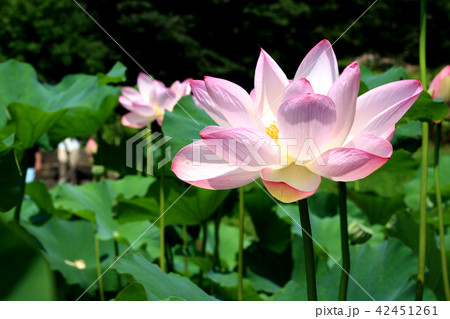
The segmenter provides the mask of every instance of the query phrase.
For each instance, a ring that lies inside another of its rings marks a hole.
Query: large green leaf
[[[400,122],[403,123],[408,120],[435,121],[445,118],[449,111],[448,107],[442,100],[438,101],[434,101],[431,97],[429,93],[424,90],[417,100],[404,116]],[[376,75],[365,67],[361,65],[361,81],[367,85],[368,89],[372,89],[379,86],[392,82],[402,80],[408,78],[406,70],[402,67],[393,67],[380,75]]]
[[[14,143],[21,149],[13,151],[0,146],[0,170],[6,174],[4,195],[7,199],[1,203],[0,210],[5,211],[15,206],[20,198],[20,192],[16,187],[21,184],[19,170],[13,164],[13,153],[16,163],[20,163],[24,150],[32,147],[39,140],[50,146],[50,140],[54,145],[66,137],[89,136],[99,130],[118,103],[117,98],[121,89],[106,85],[98,85],[97,77],[83,74],[71,75],[67,76],[57,85],[44,85],[38,81],[36,72],[31,65],[13,60],[0,63],[0,141],[14,133]],[[117,68],[112,72],[118,76],[122,71]]]
[[[147,294],[143,285],[137,282],[132,282],[124,288],[119,292],[115,299],[115,301],[148,301],[148,299]]]
[[[125,165],[127,156],[126,151],[126,140],[121,139],[119,144],[117,145],[113,143],[111,144],[108,143],[102,138],[97,139],[98,145],[98,152],[94,156],[94,163],[97,165],[101,165],[105,167],[105,169],[117,171],[120,175],[135,174],[136,172],[136,168],[132,168]]]
[[[419,163],[412,154],[402,150],[396,150],[393,154],[390,160],[382,167],[370,175],[358,182],[361,191],[372,191],[384,197],[390,197],[399,194],[403,194],[403,188],[398,186],[403,184],[407,181],[414,178],[414,174],[419,165]]]
[[[119,225],[115,239],[120,242],[124,242],[127,246],[134,245],[130,248],[134,251],[136,251],[144,247],[150,259],[154,260],[160,257],[160,229],[156,225],[152,225],[149,221],[137,221],[135,222],[130,222],[123,224]]]
[[[246,267],[259,276],[263,277],[280,286],[283,286],[290,279],[293,268],[290,246],[281,253],[277,253],[261,245],[257,242],[253,242],[244,252],[244,260]]]
[[[444,119],[448,113],[449,109],[447,105],[441,100],[433,100],[428,92],[424,90],[413,105],[403,117],[400,123],[401,123],[407,120],[433,121],[438,121]]]
[[[33,147],[38,140],[64,115],[65,110],[53,112],[47,112],[30,105],[13,102],[8,106],[10,120],[9,124],[0,129],[0,139],[6,138],[0,142],[0,170],[4,173],[5,183],[2,185],[3,189],[1,197],[5,196],[5,200],[1,200],[0,211],[7,211],[17,204],[20,199],[21,189],[20,170],[26,171],[26,167],[19,167],[25,149]]]
[[[387,173],[399,173],[403,175],[404,181],[408,175],[412,175],[416,172],[420,165],[420,162],[414,155],[407,151],[403,150],[396,150],[393,154],[391,158],[382,168],[383,171]]]
[[[359,90],[358,95],[359,96],[369,91],[369,89],[366,84],[362,81],[360,81],[360,86]]]
[[[66,221],[53,217],[43,224],[39,226],[31,224],[29,219],[33,214],[37,213],[37,208],[33,208],[33,204],[26,200],[22,213],[23,220],[22,224],[28,232],[34,236],[39,241],[43,248],[43,254],[49,262],[52,269],[60,271],[68,284],[78,284],[85,289],[92,284],[97,278],[94,244],[94,228],[92,223],[82,220]],[[101,266],[104,270],[113,263],[115,257],[113,243],[110,241],[100,241]],[[115,277],[112,273],[107,273],[104,278],[107,289],[115,289],[114,283]]]
[[[104,85],[98,86],[97,77],[95,76],[83,74],[77,74],[64,77],[61,82],[56,85],[49,88],[52,94],[45,109],[51,110],[68,109],[65,115],[52,128],[49,133],[50,140],[57,142],[68,136],[89,136],[96,132],[104,123],[111,112],[118,104],[117,98],[120,93],[120,89],[112,86]]]
[[[394,239],[390,239],[385,241],[376,247],[366,244],[357,246],[351,251],[352,267],[351,275],[355,280],[349,280],[348,300],[372,300],[362,289],[363,288],[376,300],[414,300],[414,294],[415,282],[410,278],[417,272],[417,259],[411,250],[404,246],[400,241]],[[339,269],[339,267],[333,267]]]
[[[0,128],[7,122],[7,116],[6,109],[9,104],[13,102],[19,102],[30,105],[33,105],[41,108],[44,107],[49,96],[49,91],[38,82],[36,72],[30,64],[19,62],[15,60],[9,60],[0,64]]]
[[[298,283],[306,283],[305,270],[305,264],[304,249],[302,237],[298,235],[294,235],[292,238],[292,246],[291,244],[293,262],[293,266],[291,279]]]
[[[247,270],[245,276],[250,282],[253,287],[257,292],[272,293],[273,293],[279,289],[280,289],[280,286],[265,278],[254,273],[250,270]]]
[[[406,70],[402,67],[393,67],[380,75],[376,75],[370,71],[366,66],[360,65],[361,73],[361,81],[367,85],[368,89],[372,89],[379,86],[392,82],[400,80],[406,79],[408,78]]]
[[[129,199],[135,197],[142,197],[146,195],[149,187],[157,180],[154,177],[150,176],[127,175],[120,179],[112,181],[107,180],[107,182],[115,192],[124,196],[122,197]]]
[[[222,223],[219,228],[219,256],[221,260],[221,266],[222,268],[230,271],[236,268],[239,244],[239,227]],[[251,242],[247,235],[244,234],[243,248],[246,249],[250,246]],[[207,247],[207,249],[212,255],[213,251],[212,245]],[[213,234],[213,224],[209,229],[209,234]],[[211,235],[211,240],[207,241],[210,243],[214,242]]]
[[[339,220],[339,216],[321,218],[315,215],[311,214],[310,217],[311,220],[312,234],[317,243],[323,248],[321,248],[317,245],[315,250],[317,254],[325,254],[324,250],[334,258],[340,255],[340,241],[335,239],[340,238]],[[293,204],[283,204],[277,207],[277,214],[291,224],[292,224],[292,232],[297,235],[302,236],[302,231],[299,216],[298,206]]]
[[[31,266],[35,262],[38,257],[37,253],[27,241],[20,232],[17,232],[17,228],[12,227],[4,223],[0,219],[0,239],[2,244],[0,246],[0,257],[3,262],[0,265],[0,278],[2,282],[0,286],[0,299],[5,300],[20,283],[27,272],[32,271]]]
[[[18,164],[16,160],[15,149],[14,147],[4,147],[2,151],[1,147],[4,145],[0,140],[0,168],[2,176],[1,180],[2,182],[2,191],[0,191],[0,211],[3,212],[9,211],[10,209],[14,207],[21,198],[21,188],[20,173]]]
[[[114,211],[117,217],[117,221],[122,224],[133,222],[151,220],[156,220],[159,216],[159,205],[158,201],[154,198],[149,198],[149,197],[129,199],[119,197],[116,202],[114,209]],[[165,224],[168,224],[169,212],[165,216]]]
[[[405,194],[405,198],[404,199],[407,206],[415,210],[417,210],[419,206],[419,199],[421,179],[421,173],[419,168],[415,173],[414,178],[403,185],[403,189]],[[450,181],[447,176],[450,176],[450,155],[440,155],[439,165],[440,185],[445,191],[445,188],[450,186]],[[435,197],[430,195],[431,191],[435,189],[435,180],[430,176],[434,176],[434,172],[433,168],[428,168],[428,176],[427,185],[428,195],[427,204],[430,209],[434,207],[433,199],[434,201]]]
[[[61,184],[54,200],[54,206],[59,209],[63,209],[88,220],[93,221],[95,219],[97,226],[97,235],[100,239],[105,240],[113,238],[118,228],[118,223],[113,219],[112,210],[112,205],[116,194],[106,180],[101,182],[85,184],[80,186],[72,186],[68,184]]]
[[[99,130],[109,115],[118,104],[117,100],[118,90],[116,90],[99,102],[98,108],[92,110],[91,105],[76,106],[71,107],[61,119],[52,127],[48,133],[50,139],[53,143],[57,143],[67,137],[77,137],[90,136]]]
[[[168,218],[172,223],[177,224],[193,225],[200,224],[208,219],[223,202],[227,197],[230,191],[226,190],[218,191],[192,187],[182,196],[181,195],[185,190],[186,185],[184,183],[181,187],[179,183],[172,182],[169,186],[171,191],[170,191],[166,206],[167,208],[171,206],[170,211],[166,212],[170,214]]]
[[[390,198],[384,198],[372,192],[361,192],[349,191],[348,194],[349,198],[359,207],[368,218],[371,224],[379,224],[384,225],[388,222],[392,215],[396,213],[396,212],[405,208],[403,201],[403,196],[400,194],[394,196]]]
[[[422,125],[420,121],[414,121],[401,121],[399,125],[397,125],[393,139],[391,141],[394,149],[396,150],[401,148],[410,152],[415,152],[421,145],[422,129]]]
[[[403,123],[409,120],[432,121],[442,120],[449,112],[448,107],[442,100],[438,101],[434,101],[425,89],[420,95],[417,100],[404,116],[399,123]],[[367,85],[368,89],[372,89],[379,86],[392,82],[402,80],[408,78],[406,70],[402,67],[393,67],[380,75],[376,75],[364,66],[361,66],[361,81]]]
[[[111,181],[107,180],[101,182],[85,184],[80,186],[72,186],[68,184],[62,184],[52,191],[53,195],[54,207],[60,211],[65,211],[83,218],[92,222],[96,221],[98,235],[100,239],[106,240],[115,237],[122,237],[121,229],[113,216],[113,204],[117,196],[123,199],[127,198],[132,202],[131,198],[145,195],[149,187],[155,180],[153,177],[127,176],[120,180]],[[126,238],[132,241],[138,237],[139,232],[134,239],[132,233]]]
[[[172,159],[180,149],[196,140],[200,139],[200,131],[207,126],[213,125],[217,125],[209,116],[205,111],[201,109],[196,105],[192,96],[186,96],[179,100],[179,101],[172,112],[166,112],[162,126],[162,129],[165,135],[171,137],[170,141],[167,144],[171,146]]]
[[[217,291],[217,295],[222,298],[228,300],[238,300],[238,276],[236,272],[232,273],[224,274],[220,273],[208,272],[208,277],[214,284],[214,286]],[[243,280],[243,300],[250,301],[259,301],[263,300],[252,285],[251,281],[245,278]]]
[[[417,258],[410,249],[406,247],[399,241],[395,239],[389,239],[376,246],[368,244],[359,245],[351,247],[351,275],[353,279],[349,280],[347,300],[372,300],[371,297],[378,301],[399,300],[413,300],[415,293],[415,281],[410,278],[416,271]],[[329,270],[318,274],[317,283],[319,300],[337,300],[341,268],[335,264]],[[291,280],[287,285],[275,293],[273,297],[274,300],[306,300],[306,285],[304,281]],[[433,299],[428,290],[427,295],[428,300]]]
[[[125,82],[126,78],[125,73],[127,69],[122,63],[118,61],[114,65],[110,71],[106,74],[102,73],[98,73],[97,75],[98,83],[99,86],[104,84]]]
[[[308,199],[308,205],[310,212],[320,217],[332,217],[338,213],[338,195],[334,193],[322,191],[316,193]]]
[[[173,297],[179,297],[188,300],[200,300],[207,301],[215,299],[207,294],[187,278],[174,274],[166,274],[161,271],[159,267],[150,262],[141,255],[137,254],[127,254],[117,261],[114,267],[119,273],[128,274],[132,275],[134,279],[145,287],[149,300],[161,300]]]
[[[20,276],[20,280],[9,293],[8,296],[1,299],[7,301],[49,301],[56,300],[56,295],[55,282],[52,271],[49,267],[47,261],[42,256],[38,256],[29,263],[27,271]],[[12,260],[9,260],[8,266],[12,265]],[[10,270],[13,267],[9,267]]]
[[[304,282],[298,282],[294,280],[290,280],[285,286],[280,289],[276,291],[272,297],[273,300],[278,301],[303,301],[307,300],[307,296],[306,283]]]
[[[290,223],[278,217],[274,209],[275,202],[262,190],[259,188],[253,188],[251,192],[245,194],[245,206],[250,215],[258,237],[260,244],[271,250],[278,253],[282,253],[288,246],[291,240]]]
[[[33,147],[40,137],[48,131],[58,121],[62,118],[67,111],[63,109],[50,112],[45,111],[35,106],[14,102],[9,105],[8,109],[11,117],[11,121],[15,124],[15,133],[22,143],[24,149]]]
[[[437,246],[436,229],[431,225],[427,223],[426,250],[427,252],[426,265],[429,270],[426,275],[425,282],[426,286],[433,290],[439,299],[442,300],[445,298],[442,279],[441,259],[439,250]],[[419,248],[419,242],[418,238],[419,234],[419,224],[409,212],[402,212],[395,215],[393,220],[388,225],[387,232],[388,230],[388,235],[400,239],[406,246],[410,247],[417,255]],[[449,265],[450,260],[446,263]]]
[[[51,215],[55,214],[56,212],[51,195],[48,190],[44,182],[38,180],[27,184],[25,188],[25,192],[33,201],[39,208],[41,210]]]
[[[192,187],[187,189],[185,185],[166,177],[164,186],[166,195],[165,204],[165,211],[166,209],[165,220],[166,225],[174,224],[195,225],[201,224],[211,216],[228,195],[229,191],[215,191]],[[160,216],[159,197],[159,193],[160,181],[154,183],[150,186],[149,193],[151,197],[147,197],[135,199],[118,199],[116,209],[118,216],[118,220],[122,222],[144,220],[155,220]]]
[[[36,72],[31,65],[12,60],[0,64],[0,128],[6,123],[7,119],[6,107],[14,102],[31,106],[48,113],[39,113],[36,109],[32,109],[28,115],[21,117],[29,120],[33,126],[23,125],[24,129],[34,130],[34,126],[38,126],[40,132],[44,133],[44,128],[49,129],[49,137],[52,142],[56,143],[68,136],[90,136],[98,130],[111,112],[118,104],[117,98],[121,89],[107,85],[98,85],[97,76],[81,74],[65,76],[62,81],[56,85],[43,85],[37,79]],[[21,133],[25,138],[27,145],[31,143],[30,137],[38,135],[27,132],[27,134]],[[10,110],[11,114],[25,111],[22,106]],[[45,116],[46,121],[37,120],[36,115]],[[56,113],[61,110],[65,110],[65,114]],[[58,119],[54,119],[51,115],[60,117]],[[119,69],[113,71],[118,74]],[[11,121],[15,123],[14,117]]]

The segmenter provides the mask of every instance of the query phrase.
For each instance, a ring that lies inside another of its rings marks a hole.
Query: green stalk
[[[299,212],[301,225],[305,260],[305,270],[307,286],[307,295],[309,301],[318,301],[317,294],[315,271],[315,261],[313,245],[312,234],[308,208],[307,199],[302,200],[298,201]]]
[[[346,182],[338,182],[339,188],[339,203],[340,225],[341,241],[342,263],[342,268],[340,284],[339,293],[339,301],[345,301],[347,297],[348,283],[349,281],[350,263],[349,238],[348,233],[347,208],[346,201],[347,197],[346,192]]]
[[[20,166],[21,174],[22,172],[20,183],[20,199],[17,205],[16,206],[14,213],[14,220],[18,227],[21,227],[20,222],[20,216],[22,205],[23,200],[25,195],[26,179],[28,164],[30,155],[30,151],[26,150],[23,155],[22,162],[21,160]]]
[[[96,266],[98,281],[97,280],[99,290],[100,298],[101,301],[105,301],[104,294],[101,266],[100,259],[100,253],[99,242],[98,238],[96,234],[96,226],[94,223],[94,242],[95,254]]]
[[[164,187],[164,174],[162,170],[161,169],[160,184],[160,237],[160,267],[163,272],[165,272],[165,267],[166,269],[165,262],[165,229],[164,212],[165,208]]]
[[[221,217],[216,217],[214,221],[214,236],[215,240],[214,243],[214,267],[218,269],[220,269],[220,265],[219,246],[219,233]]]
[[[164,186],[164,172],[162,168],[160,171],[161,176],[160,177],[160,182],[159,186],[160,190],[160,214],[159,218],[160,222],[160,257],[159,261],[160,265],[160,269],[164,272],[166,271],[165,248],[165,228],[164,213],[165,209]],[[147,174],[150,175],[151,170],[148,170],[149,162],[153,170],[153,156],[151,147],[153,142],[149,136],[147,146]],[[148,124],[147,127],[149,131],[149,135],[151,136],[152,132],[151,128],[151,124]]]
[[[416,294],[415,299],[418,301],[422,300],[424,287],[425,273],[426,243],[426,225],[427,211],[426,207],[427,187],[427,177],[428,155],[428,132],[429,126],[427,122],[422,122],[422,152],[421,175],[420,202],[419,212],[420,212],[419,238],[418,267]],[[420,28],[419,51],[419,57],[421,78],[422,86],[426,88],[427,87],[426,80],[426,22],[426,0],[421,0],[420,17]]]
[[[207,223],[206,221],[202,223],[202,237],[201,256],[204,258],[206,258],[206,253],[207,235]],[[204,274],[203,270],[200,270],[199,285],[201,287],[203,286]]]
[[[169,272],[173,272],[174,267],[173,258],[173,252],[170,246],[171,245],[165,245],[165,253],[166,267],[166,271]]]
[[[361,181],[357,180],[355,181],[354,182],[354,189],[356,192],[360,191],[360,182]]]
[[[450,289],[448,277],[447,262],[446,252],[445,245],[445,239],[444,216],[442,206],[442,201],[440,185],[439,168],[439,163],[440,143],[442,131],[442,123],[437,123],[436,126],[435,138],[434,161],[434,175],[435,179],[436,199],[438,212],[439,224],[439,233],[440,245],[441,259],[442,273],[445,292],[446,300],[450,302]]]
[[[182,225],[183,233],[183,244],[184,262],[185,276],[188,277],[189,277],[189,268],[188,249],[188,244],[187,227],[186,225]]]
[[[426,68],[426,0],[421,0],[420,13],[420,27],[419,50],[419,55],[420,73],[422,85],[425,89],[427,87]]]
[[[239,237],[238,260],[238,300],[241,301],[243,300],[243,250],[244,228],[244,190],[242,186],[239,189]]]
[[[116,260],[119,256],[119,245],[117,241],[113,239],[115,255]],[[121,276],[118,272],[116,272],[117,276],[118,286],[120,291],[123,288]]]
[[[205,220],[202,225],[202,239],[201,253],[202,257],[206,257],[206,253],[207,237],[207,223]]]

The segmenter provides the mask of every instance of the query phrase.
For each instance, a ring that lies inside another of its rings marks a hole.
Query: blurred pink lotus
[[[429,87],[429,92],[433,99],[443,98],[445,103],[450,107],[450,65],[445,66],[436,76],[431,83]]]
[[[255,71],[255,89],[249,94],[240,86],[225,80],[205,76],[204,81],[192,80],[191,87],[197,104],[206,111],[219,126],[208,126],[199,133],[202,139],[181,149],[172,162],[172,171],[183,181],[208,189],[228,189],[243,186],[260,177],[270,193],[282,202],[291,202],[308,197],[316,191],[321,181],[321,176],[336,181],[352,181],[364,178],[382,166],[390,157],[393,151],[390,141],[394,133],[395,125],[415,101],[422,90],[421,82],[414,80],[404,80],[380,86],[358,97],[360,78],[360,70],[357,62],[351,63],[339,76],[336,58],[330,43],[324,39],[308,53],[298,68],[293,81],[289,80],[273,59],[262,49]]]
[[[96,141],[92,138],[88,138],[90,139],[88,140],[85,149],[86,153],[90,159],[93,155],[97,153],[98,149],[98,145]]]
[[[161,81],[155,80],[143,73],[140,73],[137,82],[138,90],[131,87],[122,87],[122,94],[119,98],[119,102],[130,112],[122,117],[122,125],[137,128],[145,127],[156,119],[161,126],[165,110],[171,111],[181,97],[190,94],[189,79],[187,79],[181,83],[179,81],[175,81],[170,88],[166,87]]]

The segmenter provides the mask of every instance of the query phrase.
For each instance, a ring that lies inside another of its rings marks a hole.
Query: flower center
[[[161,119],[164,115],[164,111],[163,111],[156,105],[154,105],[154,109],[155,113],[157,116],[157,117],[161,117]]]
[[[278,127],[277,126],[277,121],[273,121],[273,123],[266,127],[265,130],[266,134],[268,134],[272,139],[276,140],[278,139],[279,131]]]

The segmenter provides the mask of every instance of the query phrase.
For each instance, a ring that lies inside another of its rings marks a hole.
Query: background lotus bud
[[[431,83],[428,91],[433,99],[443,98],[445,103],[450,107],[450,65],[445,66],[436,76]]]
[[[352,243],[356,244],[360,244],[366,242],[371,238],[373,234],[372,230],[358,222],[358,221],[354,220],[348,227],[349,237]]]

